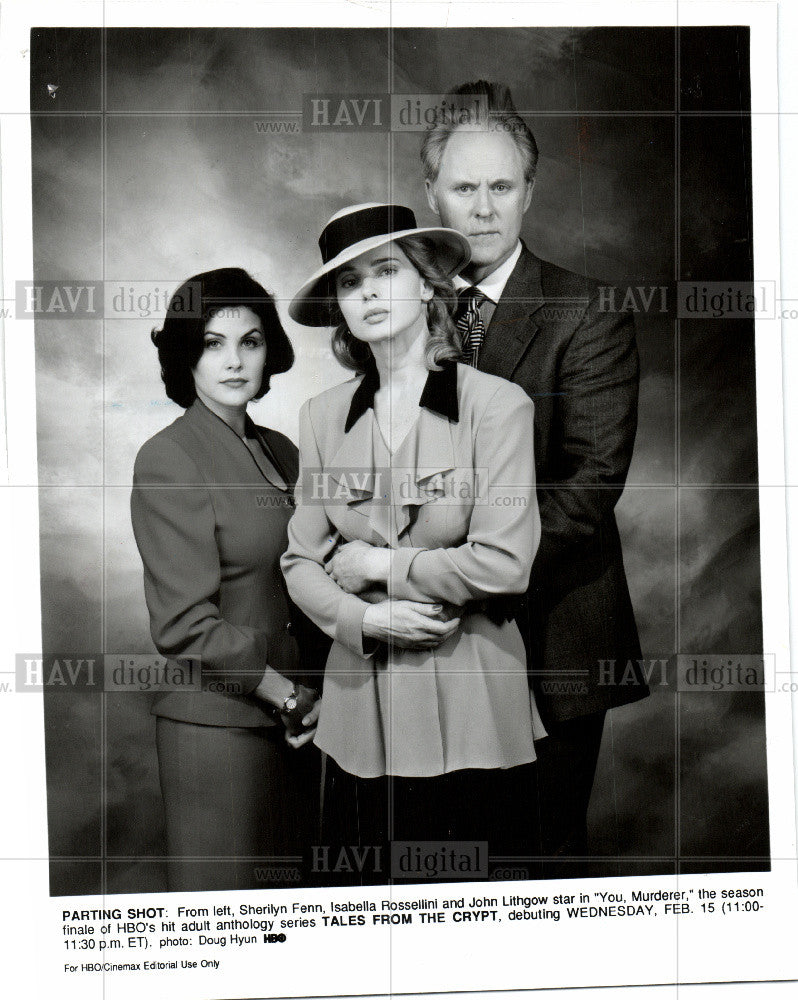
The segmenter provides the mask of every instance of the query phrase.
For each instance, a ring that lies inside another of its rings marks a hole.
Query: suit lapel
[[[253,485],[264,479],[282,492],[287,492],[289,488],[282,471],[273,461],[271,448],[266,452],[265,459],[258,461],[244,441],[239,438],[233,429],[207,407],[197,398],[186,411],[185,417],[202,443],[214,470],[215,477],[219,480]],[[246,421],[247,433],[263,443],[264,439],[247,414]]]
[[[260,443],[263,455],[259,455],[250,453],[264,478],[282,492],[288,492],[290,478],[278,460],[273,449],[270,445],[266,431],[250,423],[248,433]]]
[[[540,329],[534,318],[535,314],[544,304],[541,282],[541,262],[523,245],[522,253],[507,283],[488,327],[484,344],[480,352],[479,369],[509,380]]]

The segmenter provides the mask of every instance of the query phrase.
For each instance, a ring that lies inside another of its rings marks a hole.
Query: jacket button
[[[290,620],[286,625],[286,630],[290,635],[294,635],[295,631],[293,623]]]

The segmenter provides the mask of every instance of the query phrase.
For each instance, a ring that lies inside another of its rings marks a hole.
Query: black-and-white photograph
[[[41,803],[46,896],[69,990],[94,971],[128,997],[144,967],[163,991],[171,970],[196,968],[201,990],[180,979],[178,997],[253,997],[251,971],[268,958],[371,949],[364,965],[301,986],[274,979],[263,997],[702,982],[695,926],[775,927],[768,951],[736,949],[729,967],[704,978],[746,980],[779,950],[780,915],[796,905],[791,763],[773,766],[775,740],[789,756],[790,675],[786,565],[771,559],[783,542],[786,492],[777,477],[782,415],[780,344],[764,340],[784,302],[762,224],[764,32],[751,17],[728,23],[533,26],[511,16],[486,26],[352,16],[357,26],[315,26],[310,8],[290,27],[142,23],[118,17],[32,23],[28,35],[29,113],[2,122],[29,143],[30,270],[3,284],[36,386],[24,497],[35,522],[41,647],[14,639],[14,691],[39,713],[42,761],[25,780]],[[552,956],[569,931],[593,938],[583,967],[557,973],[546,961],[523,982],[499,958],[531,941]],[[667,928],[668,945],[649,971],[606,971],[612,933],[640,941]],[[429,963],[447,940],[436,973],[399,972],[401,955]],[[482,941],[498,943],[496,978],[484,978]]]
[[[753,289],[747,29],[713,28],[378,30],[33,30],[30,50],[35,281],[45,285],[36,339],[44,660],[103,658],[116,693],[47,689],[45,699],[53,894],[387,883],[435,864],[411,844],[448,841],[479,878],[508,867],[516,878],[767,870],[769,863],[763,695],[713,688],[701,665],[762,656],[753,319],[730,300]],[[57,313],[59,285],[103,281],[105,320]],[[677,653],[695,659],[695,689],[678,699]],[[695,283],[694,319],[676,300],[686,282]]]

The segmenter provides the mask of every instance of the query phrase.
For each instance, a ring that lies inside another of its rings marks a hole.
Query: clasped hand
[[[312,740],[315,734],[321,709],[322,700],[319,696],[315,701],[310,709],[301,721],[304,729],[298,733],[292,734],[287,728],[285,731],[285,740],[293,749],[298,749]]]
[[[363,617],[363,636],[402,648],[419,650],[437,648],[455,633],[460,623],[459,615],[453,617],[439,604],[414,601],[385,599],[371,604]],[[389,549],[373,546],[361,540],[354,540],[340,546],[325,567],[327,574],[346,592],[356,594],[387,586],[391,553]]]
[[[324,568],[341,589],[349,593],[358,594],[374,585],[386,585],[390,567],[390,549],[373,546],[359,539],[340,545]]]

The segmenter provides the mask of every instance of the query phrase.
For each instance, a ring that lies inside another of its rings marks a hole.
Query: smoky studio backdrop
[[[753,269],[747,28],[518,29],[35,29],[31,41],[34,276],[38,280],[105,280],[107,287],[151,287],[152,305],[99,321],[42,319],[35,321],[43,640],[45,654],[139,654],[153,651],[129,509],[133,461],[140,444],[183,412],[165,397],[149,332],[163,321],[164,297],[189,275],[220,266],[242,265],[272,291],[298,358],[292,371],[273,379],[273,391],[250,408],[255,421],[296,437],[302,401],[349,376],[333,359],[326,334],[291,323],[286,301],[318,263],[317,235],[332,212],[354,202],[388,201],[413,207],[422,226],[436,223],[425,201],[419,157],[421,131],[312,130],[301,114],[307,95],[441,94],[470,78],[506,82],[541,148],[537,179],[521,237],[540,257],[631,291],[641,366],[639,425],[632,467],[617,513],[630,589],[651,683],[651,697],[608,713],[589,816],[595,875],[638,875],[768,869],[764,698],[755,692],[676,692],[674,653],[762,654],[754,335],[748,319],[676,321],[672,295],[676,280],[750,281]],[[165,890],[163,824],[150,693],[45,692],[49,838],[52,894]]]

